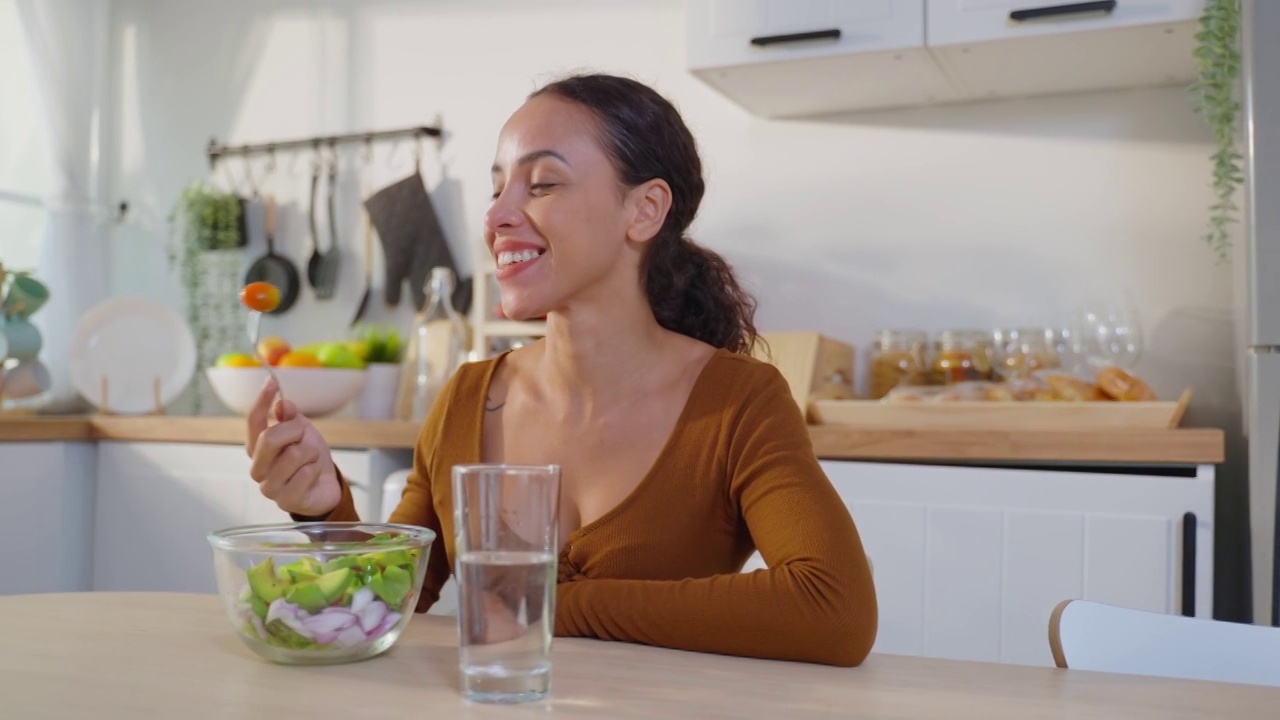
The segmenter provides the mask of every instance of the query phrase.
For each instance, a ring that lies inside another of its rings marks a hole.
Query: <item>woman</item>
[[[872,578],[854,522],[815,459],[802,416],[777,368],[752,358],[754,305],[722,258],[685,238],[705,190],[694,140],[675,108],[650,88],[629,79],[587,74],[554,82],[531,95],[501,130],[493,172],[493,203],[485,218],[485,240],[494,260],[504,313],[513,318],[547,317],[547,336],[535,344],[460,368],[432,407],[416,447],[413,474],[391,521],[430,527],[443,541],[434,543],[418,612],[435,603],[452,567],[451,466],[464,463],[559,464],[562,468],[561,535],[555,633],[726,654],[853,666],[862,662],[876,638],[877,608]],[[356,520],[351,495],[323,439],[288,401],[273,404],[277,388],[268,382],[248,420],[252,474],[264,494],[297,519]],[[769,569],[739,572],[757,547]]]

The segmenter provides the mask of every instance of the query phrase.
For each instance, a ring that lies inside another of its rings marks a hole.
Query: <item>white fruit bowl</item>
[[[295,404],[302,415],[311,418],[323,417],[339,411],[359,395],[366,381],[366,371],[362,369],[275,367],[284,397]],[[229,409],[244,416],[252,407],[269,376],[265,367],[208,367],[205,372],[219,400]]]

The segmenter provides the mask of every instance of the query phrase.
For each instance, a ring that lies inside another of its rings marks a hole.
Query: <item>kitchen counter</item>
[[[1052,431],[976,431],[884,429],[835,425],[810,425],[810,432],[816,454],[823,459],[992,462],[1081,462],[1201,465],[1221,463],[1224,457],[1224,436],[1221,430],[1204,428],[1142,430]],[[0,419],[0,441],[91,441],[102,440],[231,444],[244,443],[244,420],[234,417],[123,416],[93,415],[60,417],[17,416]],[[418,436],[419,423],[391,421],[317,420],[316,426],[334,448],[412,449]]]

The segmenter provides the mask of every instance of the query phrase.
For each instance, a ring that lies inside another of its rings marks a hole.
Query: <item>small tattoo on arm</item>
[[[486,397],[485,412],[495,412],[501,409],[506,405],[505,401],[496,405],[492,404],[491,398]]]

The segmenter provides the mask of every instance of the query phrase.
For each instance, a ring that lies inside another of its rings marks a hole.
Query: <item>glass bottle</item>
[[[396,416],[402,420],[424,421],[440,391],[464,360],[468,345],[468,326],[451,303],[455,285],[455,276],[449,268],[441,266],[432,269],[429,282],[425,290],[426,301],[423,310],[416,315],[410,334],[405,361],[402,371]]]

